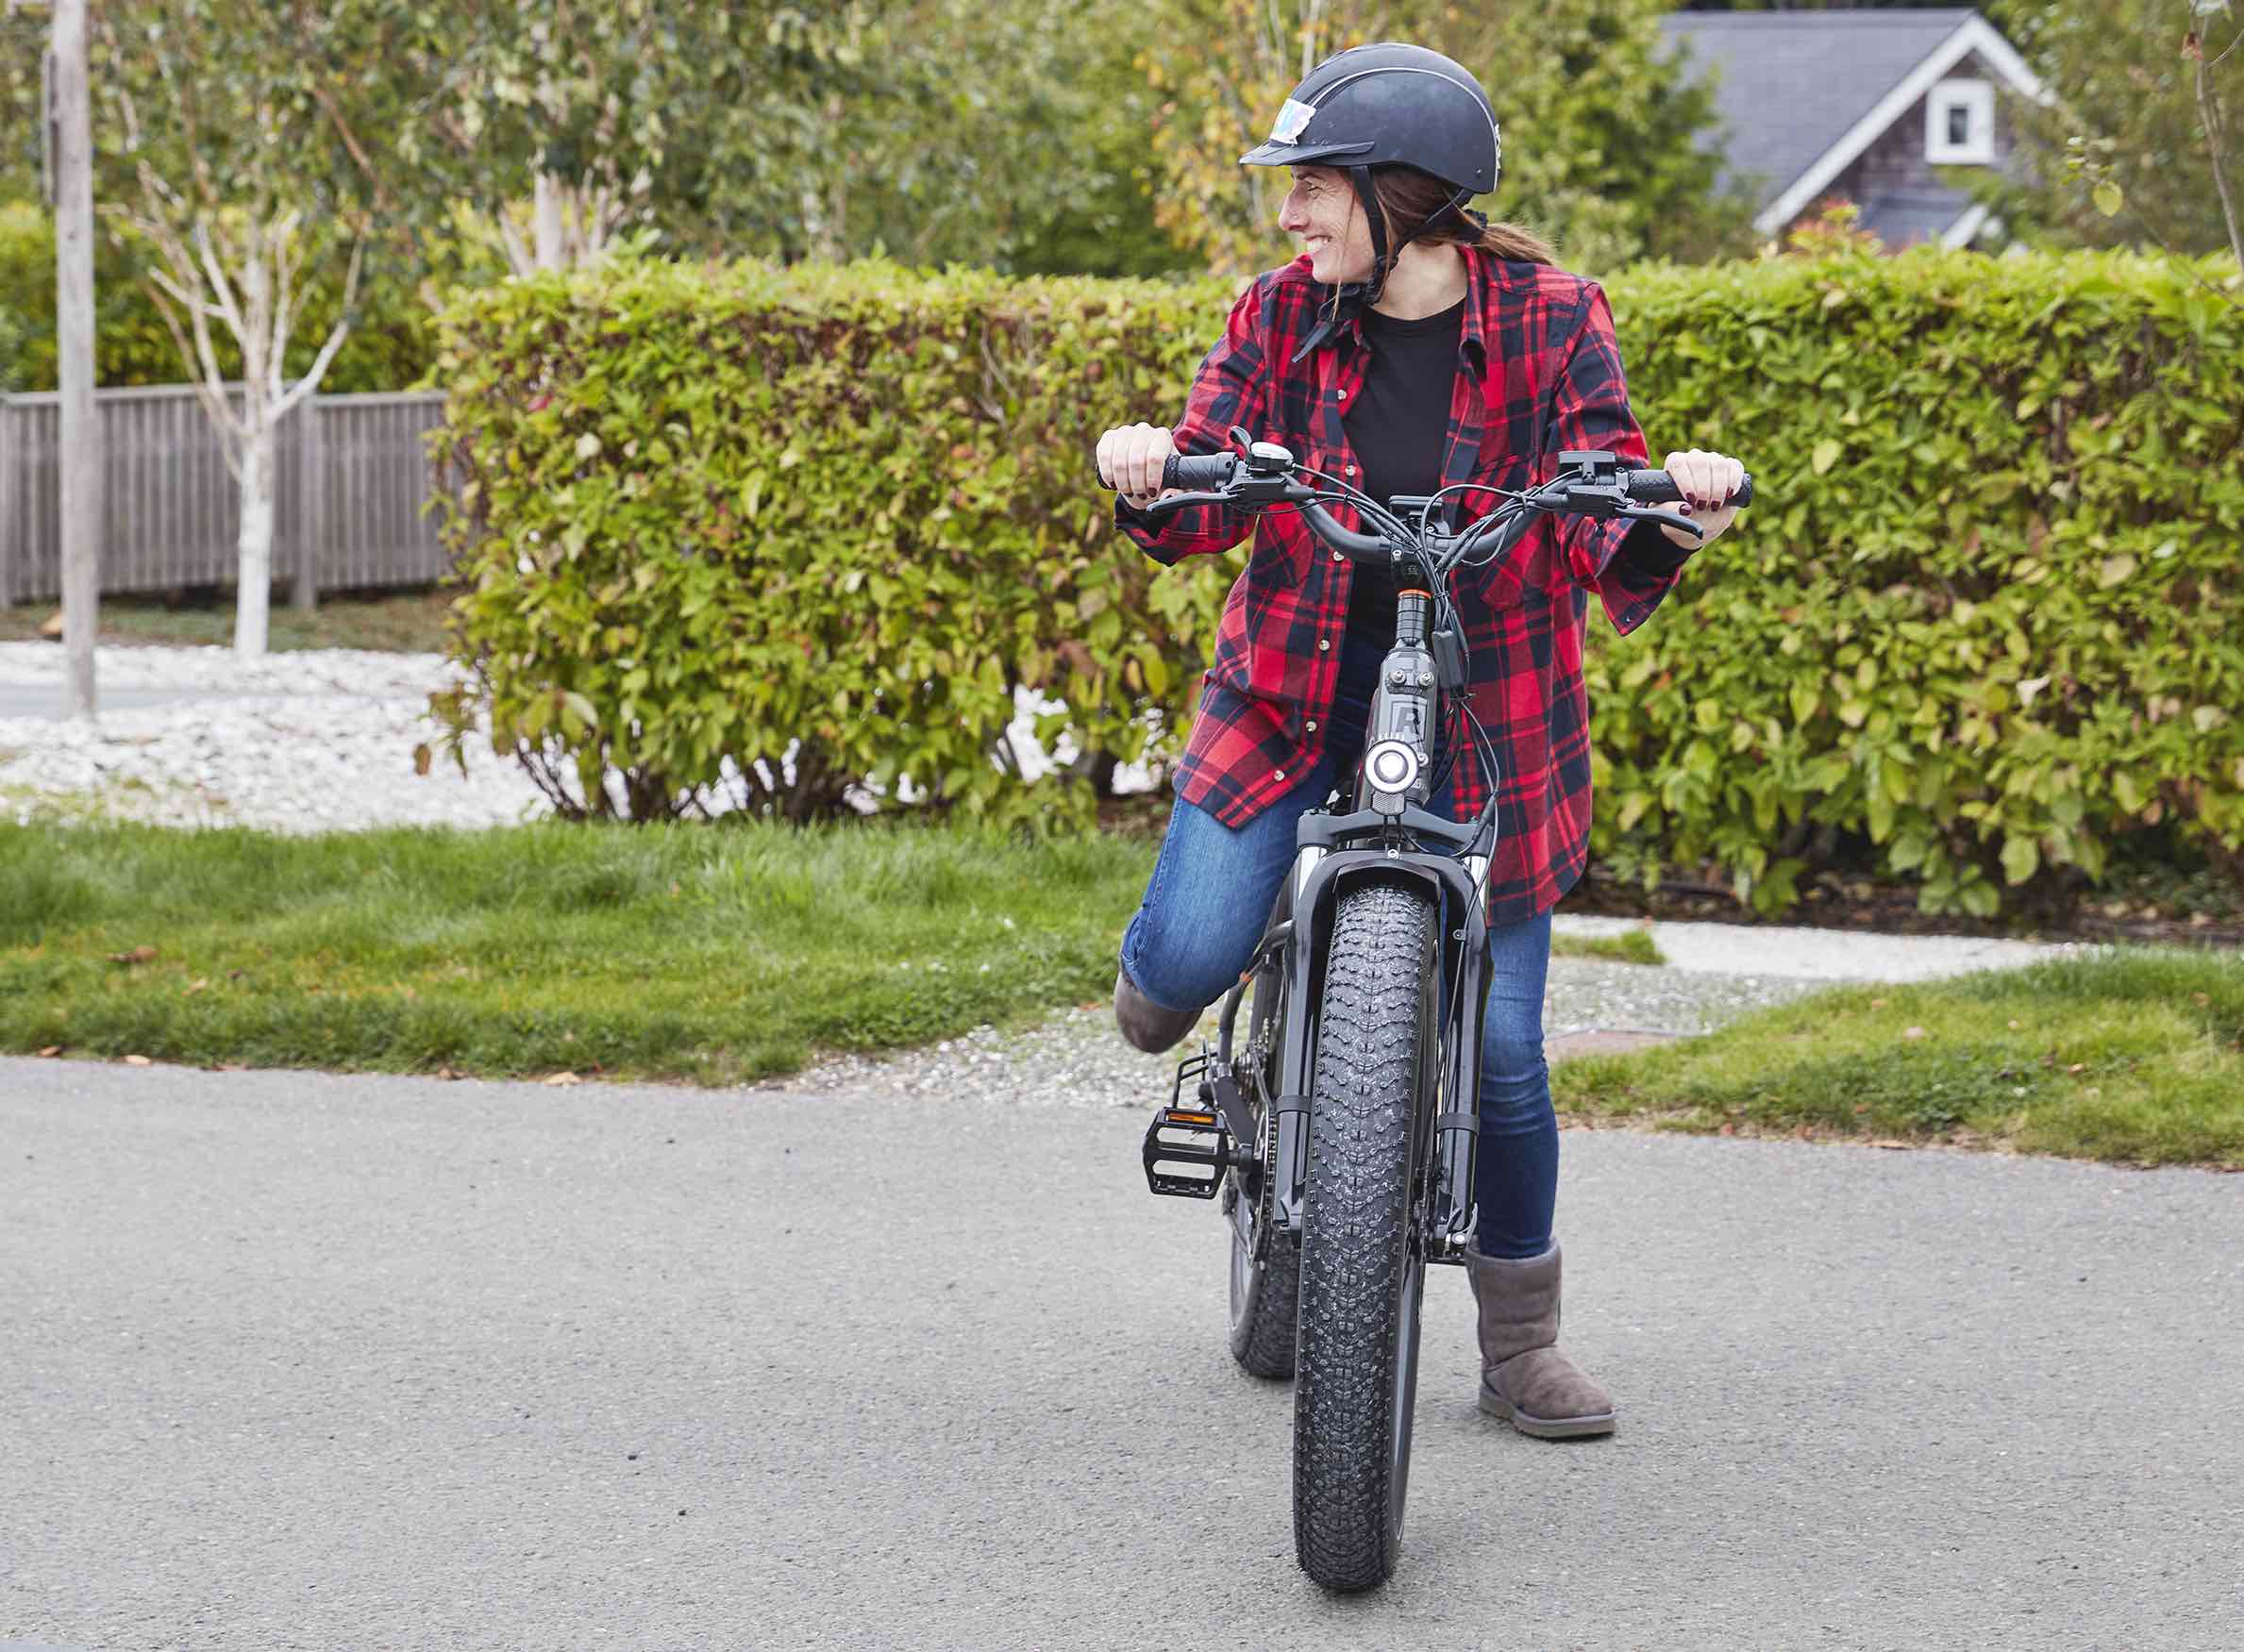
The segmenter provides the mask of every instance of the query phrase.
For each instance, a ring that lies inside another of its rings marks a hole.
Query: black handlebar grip
[[[1162,486],[1196,492],[1218,491],[1231,484],[1238,462],[1236,457],[1229,453],[1202,456],[1189,456],[1172,453],[1165,461]]]
[[[1641,469],[1628,473],[1627,492],[1633,501],[1644,504],[1663,504],[1680,502],[1683,496],[1666,471],[1657,469]],[[1753,491],[1751,476],[1747,473],[1736,491],[1725,504],[1741,508],[1750,505]]]

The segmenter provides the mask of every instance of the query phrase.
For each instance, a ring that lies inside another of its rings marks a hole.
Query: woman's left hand
[[[1691,548],[1706,545],[1725,531],[1737,514],[1737,507],[1725,503],[1741,486],[1745,472],[1738,460],[1720,454],[1693,449],[1686,452],[1669,452],[1663,466],[1684,497],[1683,503],[1664,508],[1690,517],[1700,526],[1701,533],[1696,538],[1663,524],[1661,531],[1677,545]]]

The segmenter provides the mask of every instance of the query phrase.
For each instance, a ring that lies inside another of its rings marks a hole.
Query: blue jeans
[[[1241,828],[1231,827],[1179,797],[1143,901],[1125,931],[1119,961],[1138,990],[1159,1005],[1182,1010],[1215,1002],[1240,978],[1295,857],[1298,817],[1326,799],[1337,775],[1352,778],[1385,645],[1350,637],[1345,644],[1327,752],[1292,790]],[[1478,1242],[1483,1255],[1514,1259],[1540,1256],[1550,1247],[1559,1147],[1540,1023],[1549,955],[1550,916],[1545,914],[1488,932],[1489,993],[1482,1030],[1477,1104],[1482,1126],[1477,1159]]]

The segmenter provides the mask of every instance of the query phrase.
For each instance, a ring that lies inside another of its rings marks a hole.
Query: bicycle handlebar
[[[1252,442],[1244,429],[1233,429],[1236,450],[1204,455],[1168,454],[1161,483],[1169,495],[1141,509],[1147,514],[1164,516],[1188,507],[1212,504],[1239,509],[1293,505],[1318,539],[1348,559],[1386,561],[1415,551],[1436,579],[1493,541],[1504,551],[1518,543],[1536,515],[1560,512],[1603,519],[1618,517],[1652,521],[1696,532],[1700,526],[1687,518],[1648,508],[1682,500],[1684,495],[1666,470],[1627,468],[1607,451],[1559,454],[1559,473],[1547,482],[1505,494],[1504,503],[1454,535],[1423,516],[1441,496],[1407,502],[1423,510],[1416,528],[1392,515],[1372,523],[1387,533],[1361,533],[1340,526],[1325,507],[1340,502],[1382,515],[1381,507],[1341,485],[1310,486],[1290,453],[1276,444]],[[1748,475],[1727,503],[1742,508],[1753,499],[1752,478]]]
[[[1204,456],[1190,456],[1172,453],[1164,464],[1163,488],[1178,488],[1192,491],[1219,490],[1230,485],[1238,467],[1236,456],[1228,453]]]
[[[1666,471],[1657,469],[1641,469],[1626,472],[1625,491],[1632,501],[1643,504],[1678,503],[1684,497]],[[1743,476],[1739,489],[1724,504],[1743,509],[1751,503],[1753,490],[1752,477],[1749,474]]]
[[[1163,488],[1214,492],[1227,487],[1233,481],[1240,463],[1234,454],[1188,455],[1171,453],[1164,465]],[[1666,470],[1646,468],[1624,472],[1626,497],[1638,504],[1660,504],[1681,502],[1684,496]],[[1726,504],[1743,508],[1750,505],[1754,487],[1750,473]]]

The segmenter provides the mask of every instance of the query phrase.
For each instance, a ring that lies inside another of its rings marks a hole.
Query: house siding
[[[1940,169],[1926,159],[1926,123],[1930,93],[1918,99],[1821,192],[1867,205],[1881,196],[1899,191],[1919,192],[1943,190]],[[2009,172],[2016,151],[2015,137],[2002,102],[2004,82],[1974,53],[1962,59],[1945,78],[1987,80],[1997,86],[1993,140],[1995,158],[1992,170]],[[1960,172],[1983,170],[1972,167],[1953,169]]]

